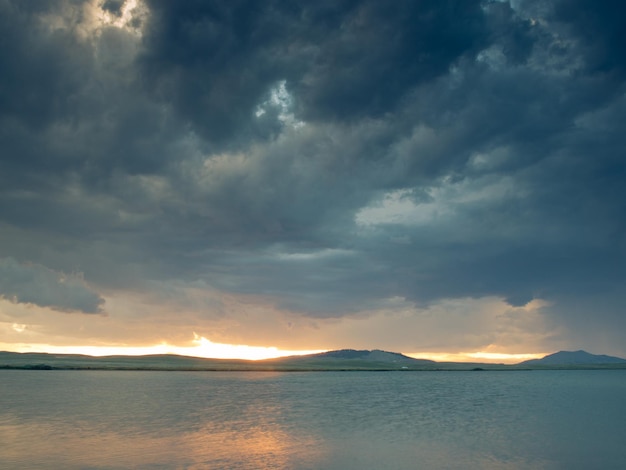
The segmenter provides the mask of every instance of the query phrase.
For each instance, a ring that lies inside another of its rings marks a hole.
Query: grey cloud
[[[102,307],[104,300],[97,292],[90,288],[80,276],[74,275],[67,275],[53,271],[41,265],[31,264],[20,264],[12,257],[0,259],[0,296],[17,303],[28,303],[63,311],[78,311],[84,313],[102,313]]]
[[[461,56],[474,54],[487,43],[488,30],[479,2],[362,2],[344,16],[340,25],[324,39],[312,67],[306,72],[301,81],[294,83],[294,89],[301,98],[303,116],[307,119],[332,119],[349,120],[380,116],[393,111],[405,95],[418,85],[443,75]]]
[[[626,31],[624,30],[623,5],[619,0],[608,0],[597,5],[581,0],[571,1],[555,1],[549,18],[564,25],[568,30],[569,35],[575,42],[589,72],[604,74],[615,74],[620,81],[624,79],[624,72],[626,72],[626,54],[621,46],[626,40]]]
[[[277,80],[286,80],[288,89],[296,96],[297,115],[308,121],[333,119],[350,120],[379,116],[392,111],[403,96],[417,85],[444,74],[459,57],[477,52],[487,41],[489,31],[479,2],[400,2],[388,3],[372,1],[310,2],[212,2],[164,2],[153,0],[149,2],[152,12],[141,58],[143,74],[154,96],[169,103],[202,134],[218,144],[242,131],[255,136],[254,110],[261,98]]]
[[[60,7],[61,2],[47,2],[38,5],[22,2],[5,1],[0,4],[0,67],[3,71],[0,77],[0,118],[4,121],[16,120],[36,129],[40,129],[56,119],[66,119],[71,117],[74,111],[73,97],[80,89],[82,81],[86,79],[90,60],[88,48],[78,42],[75,37],[67,31],[59,30],[52,30],[45,25],[42,18],[48,12]]]
[[[483,4],[488,10],[490,14],[488,18],[490,29],[491,42],[496,45],[508,63],[517,65],[525,63],[530,56],[537,39],[532,27],[531,19],[522,17],[516,13],[508,2],[488,2]]]
[[[122,7],[124,6],[125,0],[104,0],[102,4],[102,9],[111,13],[117,16],[121,16],[122,12]]]
[[[142,37],[110,25],[85,42],[71,29],[52,31],[40,25],[43,12],[21,2],[3,2],[0,59],[3,71],[0,90],[0,216],[6,230],[0,233],[0,254],[66,271],[77,265],[96,286],[119,289],[145,289],[171,281],[180,285],[197,282],[230,292],[266,295],[280,306],[313,316],[334,316],[376,308],[395,296],[421,305],[447,298],[499,296],[518,306],[535,297],[559,300],[589,296],[625,281],[623,119],[625,111],[622,52],[617,46],[622,24],[621,4],[607,3],[590,13],[588,4],[547,2],[385,2],[149,2]],[[399,190],[415,207],[401,219],[359,224],[356,215]],[[281,82],[289,96],[288,105],[271,99]],[[105,2],[104,8],[115,15],[122,2]],[[49,3],[44,9],[59,9],[61,4]]]

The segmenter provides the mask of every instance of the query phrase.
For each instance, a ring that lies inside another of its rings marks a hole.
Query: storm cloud
[[[54,308],[116,314],[106,298],[159,295],[155,286],[205,286],[210,298],[194,311],[198,319],[237,316],[212,297],[219,294],[252,298],[306,321],[367,317],[400,303],[417,317],[428,308],[461,299],[500,299],[514,310],[540,298],[546,323],[559,326],[561,344],[581,339],[582,318],[592,319],[598,333],[624,331],[620,289],[626,280],[626,181],[624,117],[626,113],[624,7],[621,2],[555,1],[265,1],[77,1],[27,2],[4,0],[0,2],[0,252],[3,259],[1,292],[3,296]],[[59,284],[57,273],[83,272],[84,279]],[[626,353],[614,338],[601,353]],[[35,286],[37,279],[68,291],[56,298],[54,289]],[[157,322],[148,303],[140,316],[147,322]]]
[[[79,274],[70,275],[54,272],[40,265],[21,265],[11,258],[0,259],[0,283],[1,287],[0,296],[6,298],[15,303],[30,303],[44,307],[50,307],[56,310],[67,311],[79,311],[85,313],[100,313],[101,305],[104,301],[99,295],[87,286]]]

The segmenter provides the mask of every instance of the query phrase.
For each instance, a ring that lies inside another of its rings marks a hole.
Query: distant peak
[[[560,351],[546,356],[540,359],[535,359],[522,362],[521,364],[525,364],[529,365],[533,364],[538,365],[564,365],[587,364],[605,364],[626,363],[626,359],[605,355],[598,355],[592,354],[583,350],[578,350],[574,351]]]
[[[386,351],[378,349],[370,350],[340,349],[342,350],[337,350],[329,351],[313,355],[322,358],[347,359],[359,359],[371,361],[391,362],[432,363],[433,361],[422,359],[415,359],[400,353]]]

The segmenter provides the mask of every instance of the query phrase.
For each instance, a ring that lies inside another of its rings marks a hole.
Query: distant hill
[[[251,371],[271,370],[276,371],[348,370],[431,370],[438,367],[436,362],[424,359],[414,359],[403,354],[378,350],[351,350],[347,349],[317,354],[285,357],[257,361],[247,360],[202,358],[173,355],[115,356],[96,357],[70,354],[23,353],[0,352],[0,369],[65,370],[171,370],[224,371],[230,370]]]
[[[234,360],[208,359],[175,355],[156,355],[124,356],[120,355],[108,356],[93,356],[73,354],[24,353],[4,352],[0,351],[0,369],[69,370],[230,370],[235,369],[247,370],[246,364],[252,361]]]
[[[362,350],[345,349],[341,350],[337,350],[300,357],[324,359],[347,359],[362,360],[378,362],[385,362],[399,364],[434,364],[435,361],[423,359],[417,359],[406,356],[400,353],[391,352],[380,350]]]
[[[605,355],[595,355],[582,350],[576,351],[561,351],[546,356],[540,359],[534,359],[521,362],[520,365],[532,366],[537,365],[586,365],[609,364],[626,364],[626,359]]]
[[[595,355],[582,351],[569,352],[563,351],[546,356],[542,359],[526,361],[515,365],[472,363],[438,362],[424,359],[415,359],[399,353],[377,350],[362,350],[344,349],[315,354],[253,361],[249,360],[202,358],[173,355],[115,356],[94,357],[85,355],[65,354],[27,353],[0,352],[0,369],[57,370],[107,370],[196,371],[437,371],[519,370],[538,369],[626,369],[626,360],[620,358],[603,355]]]
[[[269,365],[273,365],[279,368],[289,368],[295,370],[301,369],[306,370],[394,370],[407,369],[420,370],[433,368],[438,363],[424,359],[415,359],[399,353],[376,350],[363,350],[343,349],[308,355],[295,356],[259,361]]]

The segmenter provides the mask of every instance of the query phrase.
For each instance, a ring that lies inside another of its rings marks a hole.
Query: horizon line
[[[192,342],[195,346],[180,346],[170,345],[164,342],[150,346],[97,346],[69,345],[63,346],[46,344],[12,343],[0,343],[0,350],[7,352],[21,353],[60,354],[74,354],[94,357],[125,356],[173,355],[204,359],[260,361],[264,360],[318,354],[327,352],[344,350],[381,351],[398,354],[415,359],[431,360],[437,362],[483,363],[504,364],[515,364],[526,360],[542,358],[551,353],[540,352],[534,353],[501,353],[486,351],[433,352],[427,351],[411,352],[393,351],[380,348],[365,349],[347,348],[303,350],[290,350],[271,347],[240,345],[221,343],[215,343],[203,337],[196,336]]]

